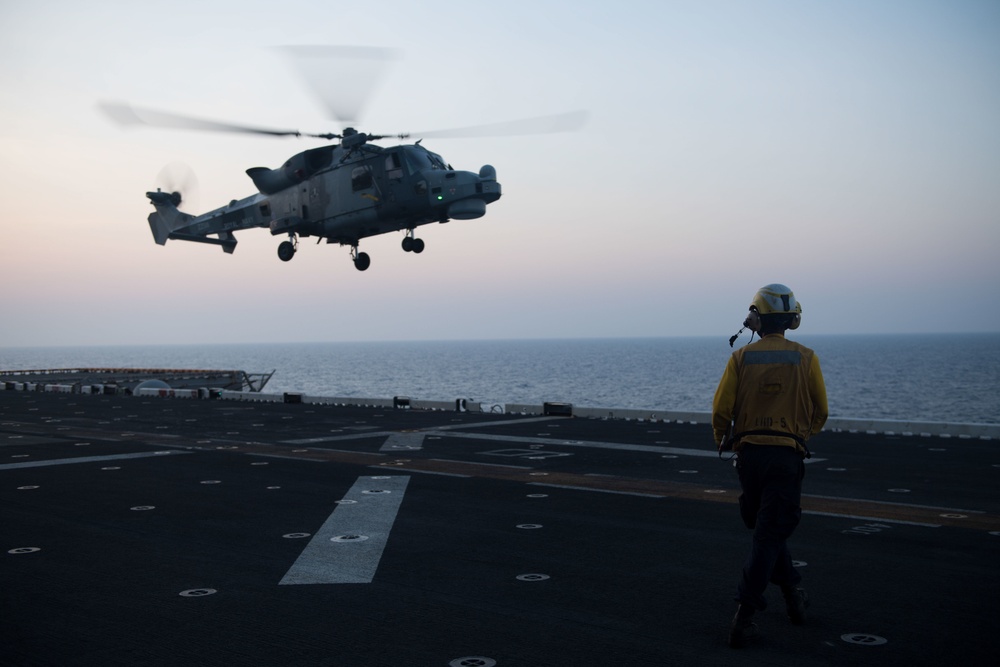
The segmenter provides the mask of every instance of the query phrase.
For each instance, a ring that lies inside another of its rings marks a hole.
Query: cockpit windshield
[[[440,155],[425,150],[433,166],[438,169],[448,170],[450,168]]]
[[[450,166],[445,162],[441,156],[426,149],[418,145],[407,146],[403,154],[410,174],[414,174],[424,169],[430,169],[451,170]]]

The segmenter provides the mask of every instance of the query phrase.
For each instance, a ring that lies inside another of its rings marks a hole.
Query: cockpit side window
[[[353,169],[352,174],[352,190],[356,192],[358,191],[370,189],[373,185],[373,179],[371,170],[366,166],[360,166]]]
[[[401,166],[400,156],[398,152],[393,152],[386,156],[385,161],[385,168],[387,176],[390,180],[397,181],[403,179],[403,172]]]

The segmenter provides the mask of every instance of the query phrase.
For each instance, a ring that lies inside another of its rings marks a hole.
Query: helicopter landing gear
[[[284,262],[290,261],[293,257],[297,249],[297,240],[294,235],[290,235],[288,241],[285,241],[279,244],[277,252],[279,259]]]
[[[418,254],[424,250],[425,245],[423,240],[418,238],[414,238],[412,229],[407,231],[407,233],[402,242],[402,249],[406,252],[412,252]]]
[[[371,261],[369,255],[364,252],[358,252],[357,246],[352,246],[351,255],[356,269],[363,272],[369,268]]]

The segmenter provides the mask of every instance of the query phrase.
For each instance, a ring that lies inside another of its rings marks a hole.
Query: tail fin
[[[158,245],[164,245],[173,232],[186,226],[195,217],[178,210],[177,205],[179,198],[172,193],[154,192],[146,192],[147,196],[154,205],[156,210],[148,216],[148,222],[155,241]]]

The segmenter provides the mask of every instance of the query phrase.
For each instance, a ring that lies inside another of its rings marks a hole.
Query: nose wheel
[[[290,261],[295,255],[297,248],[297,239],[294,235],[290,235],[288,240],[279,244],[277,252],[279,259],[284,262]]]
[[[413,234],[413,230],[408,230],[407,233],[402,242],[402,249],[406,252],[412,252],[418,254],[422,252],[425,246],[423,240],[418,238],[414,238]]]
[[[359,271],[364,271],[369,268],[371,261],[369,255],[364,252],[358,252],[356,245],[352,247],[351,253],[355,268]]]

